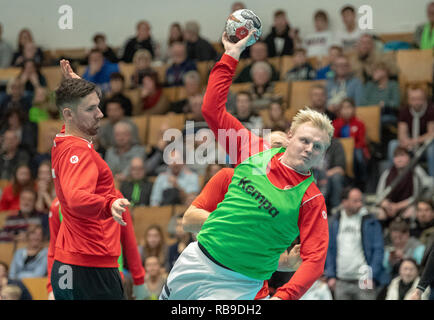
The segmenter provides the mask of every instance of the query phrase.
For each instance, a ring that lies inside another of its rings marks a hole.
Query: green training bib
[[[270,182],[267,176],[267,167],[275,154],[284,152],[286,148],[273,148],[252,156],[237,166],[224,199],[210,215],[204,224],[197,237],[201,245],[220,263],[237,272],[255,279],[268,280],[277,268],[280,255],[288,248],[299,234],[298,223],[299,210],[303,196],[307,189],[314,180],[312,174],[298,185],[286,190],[279,189]]]

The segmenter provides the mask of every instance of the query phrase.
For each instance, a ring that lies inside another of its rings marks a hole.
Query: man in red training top
[[[56,242],[56,247],[51,276],[51,282],[55,300],[125,299],[117,261],[121,253],[120,240],[120,225],[125,225],[122,215],[129,203],[127,199],[119,197],[116,193],[113,176],[107,164],[93,148],[92,137],[96,135],[103,115],[99,108],[100,100],[100,92],[96,85],[80,78],[73,73],[67,61],[61,61],[61,69],[67,79],[63,80],[56,92],[56,104],[64,120],[64,126],[60,134],[55,135],[52,150],[52,174],[63,217]]]
[[[123,268],[123,257],[125,257],[128,264],[128,269],[132,275],[133,283],[133,293],[136,300],[144,300],[148,295],[147,291],[144,285],[145,272],[141,260],[136,241],[132,219],[128,208],[127,208],[123,215],[125,221],[127,225],[121,228],[121,238],[120,238],[122,253],[118,260],[119,266],[119,270],[122,276]],[[51,271],[54,259],[55,245],[58,233],[63,217],[60,210],[58,197],[53,200],[50,210],[49,217],[50,241],[48,251],[48,264],[47,262],[48,275],[47,290],[49,294],[49,299],[54,299],[51,283]],[[118,191],[118,192],[122,198],[122,194]]]

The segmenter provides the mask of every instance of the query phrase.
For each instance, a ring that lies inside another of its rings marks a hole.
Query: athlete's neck
[[[84,133],[80,130],[74,127],[75,126],[68,125],[66,122],[65,124],[65,135],[68,136],[75,136],[86,140],[91,143],[92,141],[92,137]]]
[[[310,175],[310,173],[309,169],[302,168],[292,165],[292,163],[290,155],[286,152],[278,159],[284,165],[295,171],[300,174],[305,175]]]

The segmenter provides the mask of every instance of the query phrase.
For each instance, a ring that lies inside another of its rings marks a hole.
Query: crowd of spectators
[[[311,85],[309,93],[310,107],[329,116],[335,129],[334,137],[323,161],[313,172],[319,187],[325,197],[329,213],[330,243],[324,275],[309,290],[304,299],[406,299],[417,285],[425,254],[434,243],[434,143],[429,144],[421,157],[413,161],[415,152],[434,137],[434,105],[426,84],[412,83],[401,86],[398,81],[400,72],[393,54],[383,50],[383,44],[375,34],[365,33],[357,27],[355,7],[345,6],[340,11],[344,28],[335,32],[330,29],[328,13],[320,9],[313,15],[314,33],[306,34],[290,23],[285,9],[274,11],[272,30],[264,30],[264,36],[242,54],[246,62],[234,78],[234,84],[246,84],[245,90],[229,93],[227,108],[248,130],[288,131],[291,123],[285,112],[288,106],[275,91],[276,81],[325,81]],[[222,53],[217,42],[209,41],[196,21],[171,24],[165,43],[159,43],[153,38],[149,21],[138,21],[135,35],[127,39],[122,49],[109,46],[105,33],[93,35],[94,46],[79,63],[85,64],[83,78],[97,84],[102,90],[101,106],[105,119],[94,142],[96,149],[108,164],[122,193],[131,201],[131,207],[181,205],[187,207],[200,192],[204,184],[221,168],[231,166],[229,157],[217,146],[212,150],[203,148],[208,128],[200,113],[206,81],[198,69],[198,62],[218,60]],[[22,247],[16,250],[12,261],[0,263],[0,294],[3,299],[31,299],[21,279],[46,275],[49,207],[55,197],[49,153],[38,154],[38,122],[58,118],[46,77],[41,72],[41,67],[47,60],[41,47],[35,43],[31,30],[24,28],[19,32],[15,52],[1,37],[3,27],[0,23],[0,68],[17,67],[22,71],[7,83],[0,83],[0,179],[7,182],[0,191],[0,222],[0,241],[22,243]],[[181,212],[173,216],[166,233],[159,225],[149,226],[144,235],[137,235],[150,299],[156,299],[164,284],[165,278],[182,250],[194,239],[194,235],[183,231]],[[188,125],[171,142],[162,137],[170,126],[162,122],[155,145],[144,145],[140,143],[139,128],[132,117],[146,115],[167,115],[186,114],[186,119],[194,121],[194,137],[188,137]],[[356,114],[357,109],[376,104],[381,108],[380,130],[382,137],[380,143],[367,140],[367,126]],[[434,27],[434,2],[427,6],[428,21],[417,28],[412,46],[418,49],[434,49],[431,33]],[[354,178],[348,175],[346,153],[340,138],[354,138]],[[271,63],[271,57],[293,56],[293,66],[284,74]],[[201,150],[214,162],[186,163],[187,156]],[[181,87],[185,95],[172,102],[164,93],[164,88]],[[167,152],[169,145],[185,145],[188,140],[194,141],[192,146],[174,150]],[[120,63],[131,65],[133,72],[125,78]],[[167,66],[163,77],[155,68],[163,63]],[[231,10],[245,7],[243,3],[236,2]],[[428,288],[422,298],[434,297]],[[125,91],[138,90],[134,98]],[[313,65],[313,57],[324,63]],[[224,164],[216,164],[217,159],[225,159]]]

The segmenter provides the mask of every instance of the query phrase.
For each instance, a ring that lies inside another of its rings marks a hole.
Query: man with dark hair
[[[342,8],[340,12],[344,26],[344,30],[338,30],[336,33],[336,40],[337,44],[343,47],[344,51],[349,51],[354,49],[355,45],[362,34],[362,31],[358,27],[356,20],[356,13],[354,7],[350,5],[347,5]]]
[[[103,53],[104,58],[112,63],[117,63],[119,60],[112,48],[107,45],[105,35],[101,33],[99,33],[95,35],[94,34],[93,41],[95,45],[95,48]]]
[[[389,280],[382,265],[384,252],[383,245],[383,239],[381,225],[377,220],[364,206],[362,193],[358,188],[347,187],[342,193],[341,210],[329,221],[329,244],[325,271],[328,278],[328,284],[335,294],[335,299],[340,300],[375,300],[377,287],[386,285]]]
[[[184,38],[186,42],[187,51],[187,55],[188,59],[196,61],[204,61],[215,60],[217,56],[217,53],[211,43],[209,42],[200,35],[200,28],[199,24],[195,21],[190,21],[186,23],[184,30]]]
[[[119,101],[124,112],[125,116],[132,116],[132,112],[133,106],[132,102],[123,92],[125,88],[125,79],[123,75],[119,72],[114,72],[110,74],[109,90],[105,96],[100,108],[104,115],[106,115],[106,106],[109,100],[115,99]]]
[[[72,70],[68,61],[62,60],[60,65],[65,79],[56,91],[56,104],[65,122],[60,134],[54,139],[52,151],[52,172],[56,193],[59,199],[63,220],[56,243],[56,249],[51,276],[51,281],[55,298],[68,300],[83,299],[123,299],[123,289],[117,261],[121,252],[120,243],[120,225],[125,225],[122,215],[129,203],[127,199],[119,198],[116,192],[112,173],[107,164],[93,148],[92,139],[98,132],[99,123],[103,116],[99,108],[100,94],[96,85],[79,78]]]
[[[271,57],[287,55],[292,55],[294,47],[294,42],[292,38],[293,33],[288,22],[286,12],[283,10],[277,10],[274,14],[274,19],[272,29],[265,39],[267,45],[268,51],[268,56]]]

